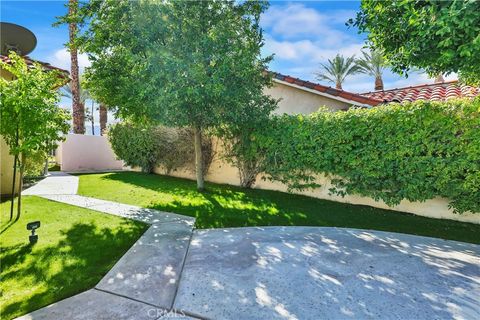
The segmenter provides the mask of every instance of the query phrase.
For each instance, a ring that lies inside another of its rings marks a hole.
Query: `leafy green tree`
[[[200,191],[204,188],[203,165],[201,149],[203,131],[230,123],[238,123],[255,108],[264,104],[254,102],[264,98],[263,88],[272,83],[269,74],[264,72],[271,57],[262,58],[260,50],[264,43],[262,31],[259,24],[260,15],[266,10],[267,4],[262,1],[201,1],[197,2],[177,1],[108,1],[93,0],[86,9],[90,23],[83,39],[83,49],[89,54],[92,64],[86,71],[89,88],[98,99],[112,108],[120,118],[149,121],[170,126],[191,128],[194,132],[197,186]]]
[[[56,107],[59,100],[57,88],[65,82],[65,76],[56,71],[47,71],[39,64],[28,66],[23,58],[12,52],[9,56],[11,63],[0,62],[1,68],[13,76],[13,80],[0,79],[0,132],[9,147],[10,154],[14,155],[14,176],[12,190],[15,191],[15,178],[17,165],[19,167],[20,183],[18,196],[17,215],[16,220],[20,218],[21,208],[21,193],[22,183],[25,167],[31,157],[42,151],[46,157],[48,151],[52,150],[55,146],[56,142],[62,139],[61,135],[68,132],[70,126],[68,121],[70,117],[66,110]],[[12,203],[10,219],[12,219],[14,198],[12,196]]]
[[[414,67],[426,70],[432,76],[442,73],[458,72],[461,78],[472,84],[480,82],[480,1],[474,1],[437,0],[411,1],[399,0],[391,1],[362,0],[361,9],[355,20],[351,19],[348,24],[358,27],[360,32],[368,32],[368,39],[372,46],[382,51],[388,63],[392,66],[393,70],[401,74],[407,74],[410,68]]]
[[[328,63],[321,63],[321,70],[315,74],[318,80],[322,81],[325,80],[331,82],[335,84],[336,89],[342,90],[342,85],[347,77],[351,75],[359,73],[359,68],[356,63],[355,56],[348,57],[344,57],[343,55],[338,54],[332,59],[328,59]]]
[[[382,78],[385,65],[385,60],[381,52],[377,50],[373,50],[369,52],[365,51],[362,51],[362,57],[356,60],[358,68],[359,73],[369,74],[375,78],[375,83],[374,90],[383,90],[384,88],[383,78]]]

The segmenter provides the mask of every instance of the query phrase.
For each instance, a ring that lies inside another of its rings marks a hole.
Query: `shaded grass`
[[[132,172],[117,172],[113,173],[80,175],[79,193],[86,196],[188,215],[196,218],[196,227],[201,228],[212,228],[258,226],[317,226],[344,227],[379,230],[412,234],[476,243],[480,243],[480,225],[422,217],[410,214],[358,205],[354,205],[273,191],[256,189],[252,190],[226,185],[207,183],[205,192],[197,193],[195,181],[165,176]]]
[[[12,223],[8,222],[10,202],[1,202],[0,239],[1,280],[0,319],[8,319],[16,317],[91,288],[110,270],[118,259],[126,252],[148,227],[143,223],[31,196],[24,196],[23,201],[23,213],[19,221]],[[37,231],[40,240],[33,246],[29,244],[28,236],[30,232],[26,230],[26,223],[37,220],[41,220],[41,226]]]

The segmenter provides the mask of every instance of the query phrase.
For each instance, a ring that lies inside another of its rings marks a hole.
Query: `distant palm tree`
[[[328,59],[328,63],[321,64],[321,70],[315,74],[317,79],[321,81],[325,80],[336,84],[335,85],[336,89],[342,90],[342,85],[348,75],[349,76],[355,74],[359,72],[359,68],[356,63],[355,56],[347,57],[345,58],[343,55],[337,54],[333,60]]]
[[[363,57],[356,60],[356,62],[360,73],[368,74],[375,77],[375,83],[374,90],[384,90],[383,78],[382,78],[385,65],[385,60],[381,52],[377,50],[373,50],[369,52],[362,51]]]
[[[85,106],[86,100],[92,100],[92,98],[88,90],[84,89],[83,86],[80,86],[78,91],[79,95],[79,99],[78,103],[82,106],[81,107],[84,111],[84,121],[91,121],[92,125],[92,135],[94,135],[94,127],[93,106],[93,100],[92,103],[92,110],[85,109]],[[68,84],[62,87],[60,92],[61,96],[69,98],[73,100],[74,94],[73,95],[74,89],[73,91],[74,84],[70,81]]]
[[[78,26],[76,22],[76,18],[78,11],[78,0],[69,0],[68,5],[69,31],[69,43],[68,43],[71,61],[71,77],[72,81],[71,90],[73,120],[73,131],[77,134],[85,134],[85,128],[84,123],[85,113],[84,104],[81,103],[80,98],[80,88],[79,71],[77,47],[75,41],[78,31]]]
[[[107,121],[108,114],[107,110],[107,106],[104,104],[100,103],[99,108],[99,112],[100,130],[100,135],[102,135],[105,133]]]

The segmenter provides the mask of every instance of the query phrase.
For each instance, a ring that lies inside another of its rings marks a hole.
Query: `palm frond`
[[[340,87],[348,76],[355,74],[359,72],[359,67],[356,62],[355,56],[348,57],[344,57],[343,55],[338,54],[332,59],[328,59],[327,63],[321,63],[319,71],[314,74],[318,80],[325,80],[334,83]]]

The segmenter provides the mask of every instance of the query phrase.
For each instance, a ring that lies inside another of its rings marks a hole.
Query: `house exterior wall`
[[[14,157],[9,154],[9,148],[2,137],[0,135],[0,195],[4,196],[11,195],[12,191],[13,173],[13,169]],[[8,80],[12,80],[12,75],[8,72],[6,70],[0,69],[0,77]],[[16,192],[18,192],[19,182],[20,182],[18,173],[17,175],[16,184]]]
[[[4,196],[11,195],[12,193],[13,171],[14,157],[9,154],[9,148],[2,137],[0,135],[0,157],[1,155],[0,164],[0,195]],[[20,182],[18,173],[17,171],[16,183],[17,189],[16,187],[16,192],[18,192],[19,182]]]
[[[75,134],[68,134],[65,141],[61,143],[57,150],[56,157],[57,161],[60,161],[60,166],[62,171],[72,172],[91,171],[123,170],[123,161],[117,160],[108,140],[105,136],[95,136]]]
[[[300,89],[280,83],[274,82],[273,87],[264,89],[264,93],[267,94],[276,99],[281,99],[278,105],[278,109],[273,112],[279,114],[302,114],[306,115],[318,111],[320,106],[326,106],[329,110],[334,111],[344,110],[348,109],[351,105],[345,102],[333,99]]]

